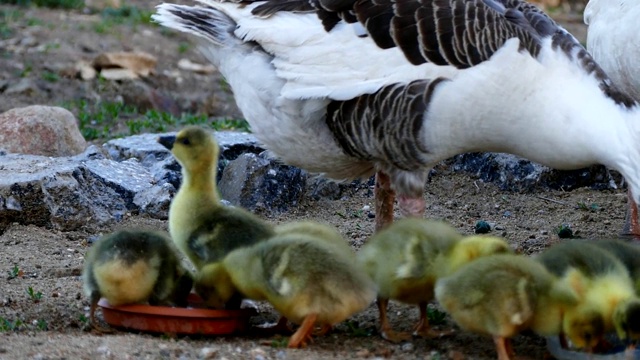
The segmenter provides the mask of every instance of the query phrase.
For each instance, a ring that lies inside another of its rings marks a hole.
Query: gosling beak
[[[176,139],[176,136],[172,135],[168,135],[166,136],[162,136],[158,138],[158,142],[165,147],[170,150],[173,148],[173,145]]]

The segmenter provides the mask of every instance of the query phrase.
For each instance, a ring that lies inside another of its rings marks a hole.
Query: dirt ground
[[[109,228],[97,228],[89,224],[79,231],[67,232],[15,224],[0,236],[0,359],[190,359],[194,358],[309,359],[383,358],[406,359],[486,359],[496,357],[491,339],[459,330],[453,337],[436,340],[416,339],[408,343],[394,345],[381,340],[376,330],[377,312],[374,305],[303,350],[284,350],[280,339],[245,336],[221,337],[179,337],[121,332],[111,335],[100,335],[90,331],[87,326],[88,302],[82,291],[81,270],[89,239],[122,227],[166,229],[168,222],[130,215],[124,221]],[[157,73],[142,81],[176,101],[181,110],[204,113],[209,116],[234,117],[240,116],[231,101],[231,94],[217,74],[202,75],[178,69],[176,64],[181,57],[200,63],[206,63],[186,36],[149,25],[129,22],[108,22],[98,13],[0,5],[0,80],[0,92],[28,78],[32,86],[23,92],[0,93],[0,111],[33,104],[59,105],[80,99],[93,103],[100,101],[121,101],[129,83],[98,80],[85,81],[65,75],[78,60],[90,60],[103,51],[141,50],[158,57]],[[525,194],[507,192],[463,174],[454,174],[442,166],[424,190],[428,205],[426,216],[447,220],[464,233],[471,233],[478,219],[494,223],[493,234],[504,236],[518,252],[534,254],[558,240],[554,229],[565,223],[580,237],[616,237],[622,226],[626,201],[626,191],[598,191],[579,189],[571,192],[547,191]],[[315,219],[334,224],[356,249],[373,233],[373,221],[361,209],[374,206],[371,191],[363,189],[351,193],[341,200],[308,200],[286,214],[260,214],[274,224],[301,219]],[[515,338],[515,353],[534,359],[545,358],[545,340],[531,333]],[[409,330],[417,318],[417,309],[392,303],[390,315],[395,328]],[[586,33],[579,16],[556,13],[567,28],[583,41]],[[268,306],[260,304],[260,314],[253,322],[274,321],[277,316]],[[150,11],[156,3],[151,1],[128,1],[126,5]],[[443,328],[456,327],[448,320],[444,321]]]

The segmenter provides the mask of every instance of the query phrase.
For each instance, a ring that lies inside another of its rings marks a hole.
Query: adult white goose
[[[640,65],[638,61],[640,57],[640,40],[638,36],[640,32],[640,2],[632,0],[591,0],[587,5],[584,12],[584,21],[588,26],[587,49],[611,78],[613,82],[632,97],[635,101],[640,101]],[[628,232],[636,238],[640,237],[640,227],[638,223],[637,206],[631,206],[628,214],[624,232]]]
[[[463,152],[486,151],[513,153],[558,169],[573,169],[599,163],[620,171],[627,180],[637,201],[640,194],[640,110],[630,98],[616,90],[603,72],[574,38],[533,5],[517,0],[330,0],[324,3],[304,0],[271,0],[245,4],[199,0],[200,6],[161,4],[153,19],[166,26],[194,34],[201,40],[204,54],[215,64],[234,90],[236,100],[260,142],[286,162],[339,180],[376,173],[376,216],[378,229],[392,221],[394,191],[404,214],[424,216],[423,188],[428,170],[441,160]]]

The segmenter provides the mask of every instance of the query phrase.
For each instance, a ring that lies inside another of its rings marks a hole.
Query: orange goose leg
[[[628,192],[628,207],[624,225],[623,230],[621,235],[627,236],[631,236],[635,240],[640,240],[640,223],[638,217],[638,206],[634,200],[630,190]]]
[[[391,188],[391,184],[390,177],[385,173],[381,171],[376,172],[374,193],[375,199],[375,209],[376,213],[375,222],[375,232],[378,232],[393,222],[395,193]]]

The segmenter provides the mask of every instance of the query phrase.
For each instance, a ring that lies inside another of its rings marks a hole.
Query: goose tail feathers
[[[214,44],[221,47],[237,45],[239,40],[234,33],[237,25],[235,21],[219,9],[208,7],[196,7],[165,3],[157,5],[157,11],[151,18],[156,22],[167,27],[184,32],[190,33],[205,39]]]

